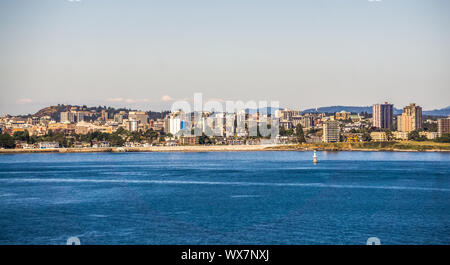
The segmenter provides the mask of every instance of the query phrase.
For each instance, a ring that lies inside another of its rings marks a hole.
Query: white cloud
[[[163,95],[161,99],[161,100],[165,102],[169,101],[173,101],[174,99],[168,95]]]
[[[18,104],[28,104],[33,102],[33,100],[28,98],[22,98],[20,99],[19,99],[15,102]]]

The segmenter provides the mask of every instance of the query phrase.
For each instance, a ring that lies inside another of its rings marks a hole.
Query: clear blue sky
[[[450,0],[384,0],[378,3],[365,0],[295,0],[291,1],[237,0],[179,0],[150,1],[146,0],[82,0],[76,3],[65,0],[0,0],[0,113],[20,114],[33,113],[43,106],[60,103],[135,107],[147,110],[169,109],[172,99],[191,98],[194,92],[203,92],[205,98],[216,98],[228,100],[279,100],[281,106],[301,109],[332,105],[369,105],[387,100],[399,108],[413,101],[427,109],[450,106]]]

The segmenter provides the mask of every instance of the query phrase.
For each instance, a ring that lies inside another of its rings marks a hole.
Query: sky
[[[387,101],[400,108],[414,101],[427,110],[450,106],[450,1],[446,0],[276,0],[159,0],[0,0],[0,115],[34,113],[43,107],[58,104],[101,105],[159,111],[170,107],[175,100],[191,99],[196,92],[203,93],[203,99],[232,100],[277,100],[281,106],[303,110],[312,107],[341,105],[366,106]]]

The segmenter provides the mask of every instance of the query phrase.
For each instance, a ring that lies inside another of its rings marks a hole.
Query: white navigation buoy
[[[313,160],[313,164],[314,162],[315,164],[319,161],[317,161],[317,157],[316,150],[314,150]]]

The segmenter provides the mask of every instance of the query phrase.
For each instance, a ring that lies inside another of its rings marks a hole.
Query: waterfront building
[[[379,142],[383,142],[388,141],[387,136],[385,132],[371,132],[370,135],[372,139],[372,141]]]
[[[306,137],[305,138],[306,142],[309,143],[320,143],[322,142],[322,138],[320,136],[310,135]]]
[[[393,104],[389,104],[386,102],[383,104],[374,104],[373,107],[373,127],[384,129],[388,129],[392,127],[393,123],[393,108],[394,110]]]
[[[91,147],[91,143],[89,142],[75,142],[73,146],[75,148],[87,148]]]
[[[437,137],[441,137],[445,134],[449,134],[450,132],[450,118],[441,118],[443,119],[438,119],[437,124],[438,124],[438,128]]]
[[[57,142],[40,142],[39,144],[38,142],[38,147],[41,149],[58,148],[59,148],[59,143]]]
[[[396,131],[393,132],[393,137],[398,140],[408,140],[408,132]]]
[[[194,145],[199,144],[199,137],[193,136],[182,136],[184,137],[180,137],[180,145]]]
[[[94,141],[92,145],[93,148],[107,148],[111,146],[110,143],[111,142],[105,141]]]
[[[326,143],[335,142],[339,142],[339,123],[336,121],[325,121],[323,124],[323,136],[322,141]]]
[[[437,138],[438,133],[436,132],[419,132],[419,136],[423,136],[427,138],[429,140],[433,140]]]
[[[422,128],[422,108],[413,103],[410,104],[410,105],[403,108],[403,114],[397,117],[398,127],[398,131],[406,132],[410,132],[416,130],[418,130]]]

